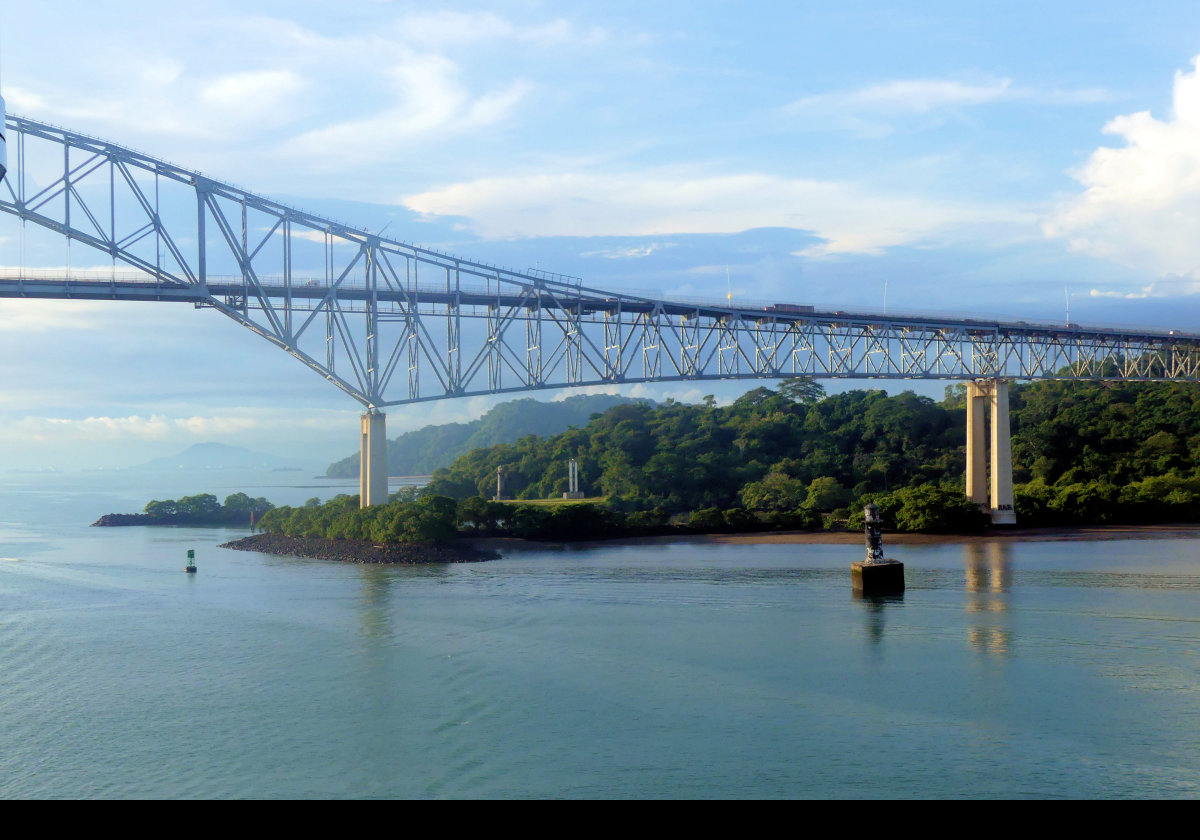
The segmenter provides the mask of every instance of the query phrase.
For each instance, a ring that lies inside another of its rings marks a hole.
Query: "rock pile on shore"
[[[153,525],[160,524],[156,518],[144,513],[136,514],[129,514],[109,513],[100,517],[96,522],[92,523],[92,527],[111,527],[122,526]]]
[[[290,537],[279,534],[263,533],[245,537],[220,545],[225,548],[340,562],[371,564],[413,564],[479,562],[499,558],[495,552],[477,549],[464,543],[430,544],[407,543],[383,544],[354,540],[338,540],[315,537]]]

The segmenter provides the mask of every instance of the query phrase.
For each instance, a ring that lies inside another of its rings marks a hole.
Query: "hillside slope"
[[[449,466],[458,456],[477,448],[512,443],[528,435],[543,437],[560,433],[574,426],[585,426],[592,414],[601,413],[614,406],[634,402],[627,398],[610,395],[577,395],[558,402],[543,402],[528,398],[515,400],[497,406],[476,421],[427,426],[401,435],[388,441],[387,458],[389,475],[426,475],[441,467]],[[357,477],[359,473],[359,453],[355,453],[327,467],[326,477],[346,478]]]

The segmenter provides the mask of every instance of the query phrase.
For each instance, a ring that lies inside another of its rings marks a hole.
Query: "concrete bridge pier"
[[[1005,379],[974,380],[967,385],[967,401],[966,494],[968,498],[990,513],[993,524],[1000,525],[1016,524],[1013,489],[1010,422],[1009,417],[1009,384]],[[991,413],[990,448],[985,433],[985,400]]]
[[[361,415],[360,495],[360,507],[364,508],[375,505],[387,503],[388,498],[388,479],[386,449],[386,415],[376,409],[370,409]]]

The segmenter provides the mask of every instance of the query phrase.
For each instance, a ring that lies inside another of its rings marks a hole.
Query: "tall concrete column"
[[[992,524],[1010,525],[1016,523],[1013,488],[1011,445],[1009,414],[1009,382],[999,379],[990,383],[991,417],[991,491],[990,495]]]
[[[989,506],[987,479],[987,443],[985,435],[985,411],[984,402],[988,395],[987,391],[975,382],[968,382],[967,386],[966,417],[966,497],[984,509]]]
[[[388,498],[388,483],[386,449],[386,415],[375,409],[371,409],[361,415],[360,494],[360,508],[386,503]]]

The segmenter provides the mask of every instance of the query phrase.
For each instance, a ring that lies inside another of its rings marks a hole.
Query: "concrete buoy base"
[[[905,588],[903,563],[892,559],[874,563],[856,562],[851,563],[852,583],[853,589],[864,594],[887,594],[903,592]]]

